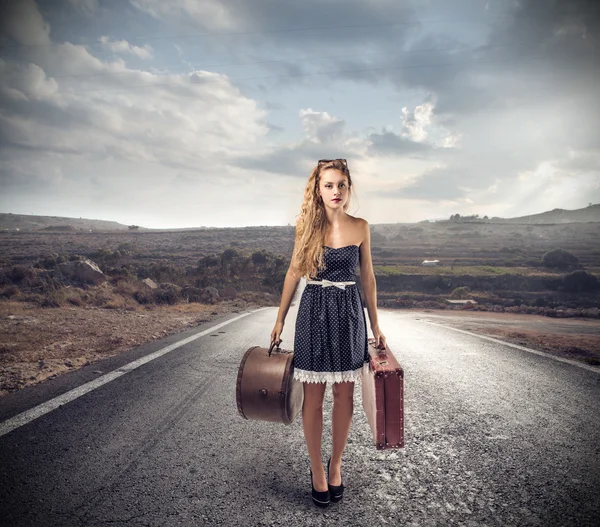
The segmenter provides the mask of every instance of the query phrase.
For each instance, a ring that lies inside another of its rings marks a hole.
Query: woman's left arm
[[[363,220],[364,237],[360,247],[360,277],[371,327],[376,343],[376,347],[385,349],[386,340],[379,327],[377,308],[377,299],[376,282],[372,262],[370,242],[370,229],[367,221]]]

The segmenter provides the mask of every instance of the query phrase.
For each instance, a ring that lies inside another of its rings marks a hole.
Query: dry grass
[[[190,303],[171,306],[132,306],[122,296],[108,295],[103,301],[106,308],[67,306],[52,308],[41,308],[35,304],[10,301],[0,301],[0,396],[77,368],[120,353],[149,341],[210,321],[216,316],[229,312],[258,307],[260,304],[241,299],[212,305]],[[265,299],[256,294],[255,299],[265,305]]]

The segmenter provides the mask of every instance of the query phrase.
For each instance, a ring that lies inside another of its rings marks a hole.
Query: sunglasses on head
[[[341,159],[322,159],[318,161],[318,165],[329,163],[336,161],[341,161],[344,165],[348,166],[347,165],[346,159]]]

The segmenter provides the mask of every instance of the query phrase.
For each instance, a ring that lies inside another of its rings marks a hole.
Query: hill
[[[50,231],[128,231],[129,227],[114,221],[80,218],[28,215],[5,213],[0,213],[0,230],[7,231],[37,231],[41,230]],[[600,204],[594,204],[581,209],[569,210],[556,208],[551,211],[530,215],[511,218],[494,217],[484,222],[490,223],[548,224],[600,222]],[[203,230],[207,227],[202,227],[182,229],[146,229],[139,226],[139,230],[165,231],[169,230],[186,231]],[[406,225],[399,223],[395,224],[380,224],[381,227],[395,225]],[[461,219],[460,223],[471,223],[466,217]],[[429,219],[418,223],[430,223]],[[480,217],[474,222],[483,222]],[[447,220],[430,220],[434,221],[449,221]]]
[[[6,230],[13,231],[17,230],[24,231],[36,230],[59,231],[128,231],[129,227],[114,221],[80,218],[76,218],[49,216],[26,215],[7,213],[0,213],[0,230]]]
[[[558,208],[541,213],[530,215],[506,219],[494,217],[491,221],[498,221],[516,223],[541,224],[571,223],[576,222],[600,222],[600,204],[594,204],[581,209],[567,210]]]

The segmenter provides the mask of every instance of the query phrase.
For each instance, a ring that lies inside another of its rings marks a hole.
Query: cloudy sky
[[[374,223],[410,222],[466,214],[511,217],[558,208],[574,209],[600,202],[600,61],[600,3],[588,0],[306,0],[299,2],[263,0],[7,0],[0,5],[0,212],[94,218],[155,228],[294,224],[306,180],[318,158],[347,157],[358,197],[349,211]]]

